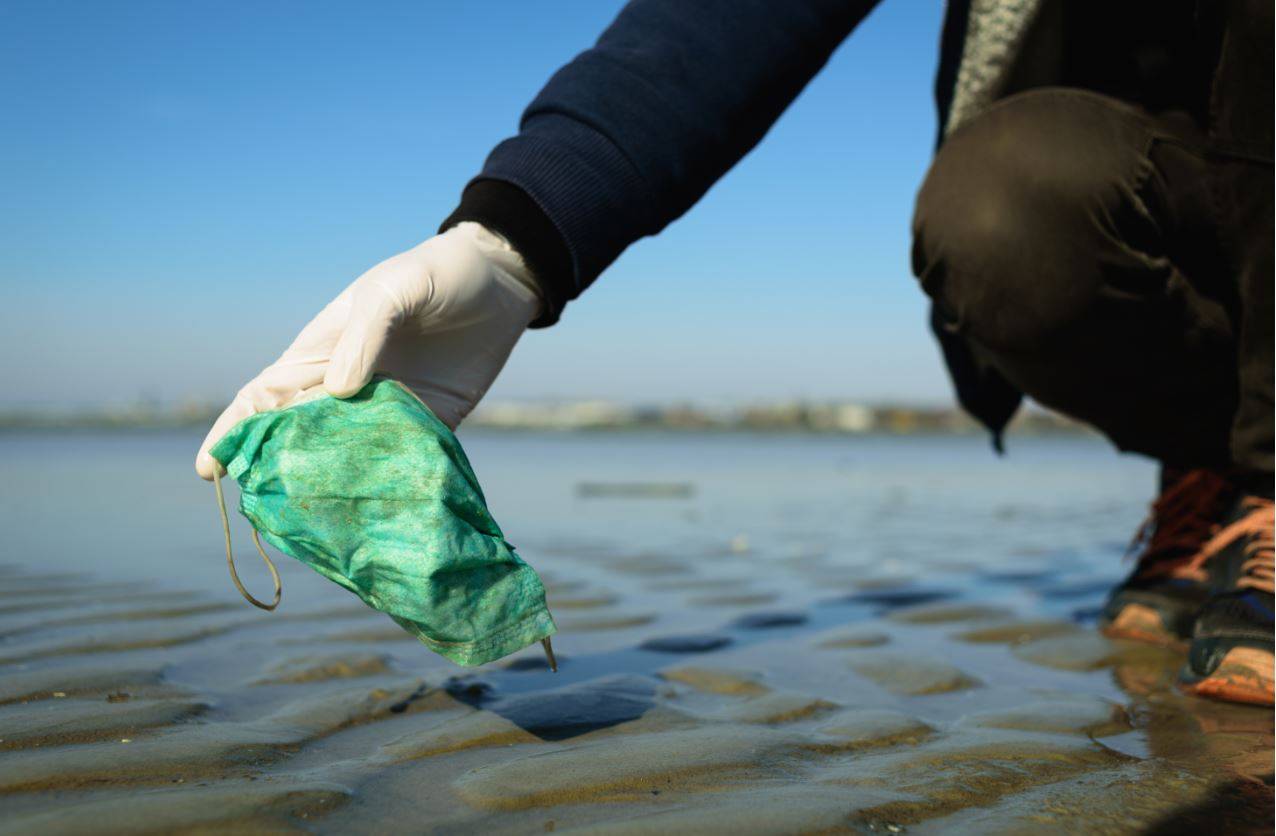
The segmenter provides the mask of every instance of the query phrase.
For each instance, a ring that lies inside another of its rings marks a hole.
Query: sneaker
[[[1215,591],[1198,614],[1188,656],[1188,661],[1180,676],[1180,686],[1189,693],[1234,702],[1273,706],[1273,600],[1276,587],[1276,564],[1273,557],[1275,520],[1272,500],[1254,496],[1242,497],[1224,525],[1202,549],[1202,561],[1209,570]]]
[[[1137,553],[1137,564],[1128,578],[1111,593],[1100,615],[1100,630],[1107,636],[1170,646],[1183,646],[1190,640],[1197,613],[1210,595],[1209,574],[1202,564],[1200,552],[1216,531],[1237,493],[1230,481],[1212,470],[1198,469],[1178,472],[1166,469],[1163,479],[1163,492],[1131,543],[1128,554]]]

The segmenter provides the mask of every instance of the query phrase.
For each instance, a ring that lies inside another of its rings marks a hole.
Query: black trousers
[[[1044,87],[1005,98],[949,138],[938,154],[919,194],[914,225],[914,271],[934,303],[937,328],[969,354],[965,360],[985,399],[1015,398],[1016,391],[1098,428],[1121,449],[1144,453],[1176,466],[1238,467],[1270,490],[1273,444],[1273,172],[1270,162],[1213,150],[1173,113],[1154,118],[1138,107],[1086,90]]]
[[[997,440],[1023,395],[1097,427],[1121,449],[1144,453],[1176,467],[1209,466],[1231,470],[1254,491],[1271,495],[1273,462],[1273,6],[1269,0],[1160,0],[1117,4],[1069,0],[1051,24],[1054,46],[1033,53],[1050,58],[1064,86],[1040,87],[1028,82],[949,136],[940,148],[918,196],[914,225],[913,269],[932,302],[932,321],[964,407],[989,426]]]

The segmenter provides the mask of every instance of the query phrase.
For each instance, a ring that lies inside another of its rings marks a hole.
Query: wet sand
[[[901,497],[882,499],[856,540],[836,526],[795,526],[802,509],[716,531],[711,489],[643,511],[647,498],[618,497],[577,505],[577,524],[535,532],[519,549],[544,575],[559,628],[560,673],[552,675],[535,647],[481,670],[452,667],[341,590],[307,579],[303,566],[284,564],[284,604],[277,614],[259,614],[221,588],[191,588],[15,564],[0,569],[0,834],[189,832],[654,833],[991,833],[1272,832],[1272,712],[1184,697],[1172,687],[1181,652],[1103,639],[1092,628],[1095,605],[1123,570],[1116,538],[1131,525],[1128,511],[1097,503],[992,505],[980,524]],[[656,514],[693,519],[686,532],[636,547],[609,521]]]

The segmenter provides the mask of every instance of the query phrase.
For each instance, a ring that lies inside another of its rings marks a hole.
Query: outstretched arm
[[[634,240],[655,233],[681,214],[754,145],[876,0],[633,0],[595,46],[555,74],[524,115],[519,134],[497,146],[437,236],[368,270],[322,310],[279,358],[247,383],[215,422],[197,454],[196,469],[206,479],[216,478],[217,466],[207,451],[237,422],[259,411],[286,407],[315,392],[348,398],[381,372],[406,384],[447,424],[454,428],[484,395],[528,324],[546,325]]]
[[[728,169],[753,148],[835,49],[877,3],[872,0],[632,0],[594,46],[558,71],[525,111],[518,134],[496,146],[479,175],[466,187],[459,208],[443,223],[443,230],[462,221],[476,221],[504,236],[525,257],[544,293],[546,305],[537,325],[552,324],[567,301],[576,297],[633,241],[656,233],[691,207]]]

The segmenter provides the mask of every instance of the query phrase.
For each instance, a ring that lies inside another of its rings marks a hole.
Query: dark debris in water
[[[1045,568],[1003,568],[986,570],[978,572],[979,578],[1000,583],[1027,584],[1051,580],[1057,577],[1057,571]]]
[[[1068,600],[1082,598],[1092,598],[1106,595],[1118,581],[1108,578],[1088,579],[1066,581],[1039,589],[1038,593],[1041,597],[1052,600]]]
[[[729,645],[731,641],[730,637],[713,634],[698,634],[658,637],[644,641],[639,647],[644,650],[665,653],[705,653],[720,649]]]
[[[808,621],[808,616],[801,612],[793,612],[777,611],[746,614],[732,622],[733,627],[752,630],[777,628],[802,625]]]
[[[451,676],[443,683],[442,689],[450,695],[459,701],[476,707],[493,696],[494,692],[493,686],[486,682],[472,677],[464,676]]]
[[[655,681],[642,675],[621,674],[550,690],[514,696],[491,703],[485,708],[544,740],[562,740],[634,720],[642,716],[655,705]]]
[[[399,714],[405,712],[413,702],[421,698],[429,691],[429,687],[423,683],[412,693],[403,699],[391,705],[388,710],[392,713]]]
[[[526,656],[511,661],[503,666],[504,670],[513,672],[544,671],[551,670],[548,661],[544,656]],[[566,663],[566,657],[556,654],[557,665],[561,668]]]
[[[848,603],[874,605],[886,610],[946,600],[956,597],[957,593],[953,590],[918,588],[903,588],[863,591],[837,599],[837,603]]]

